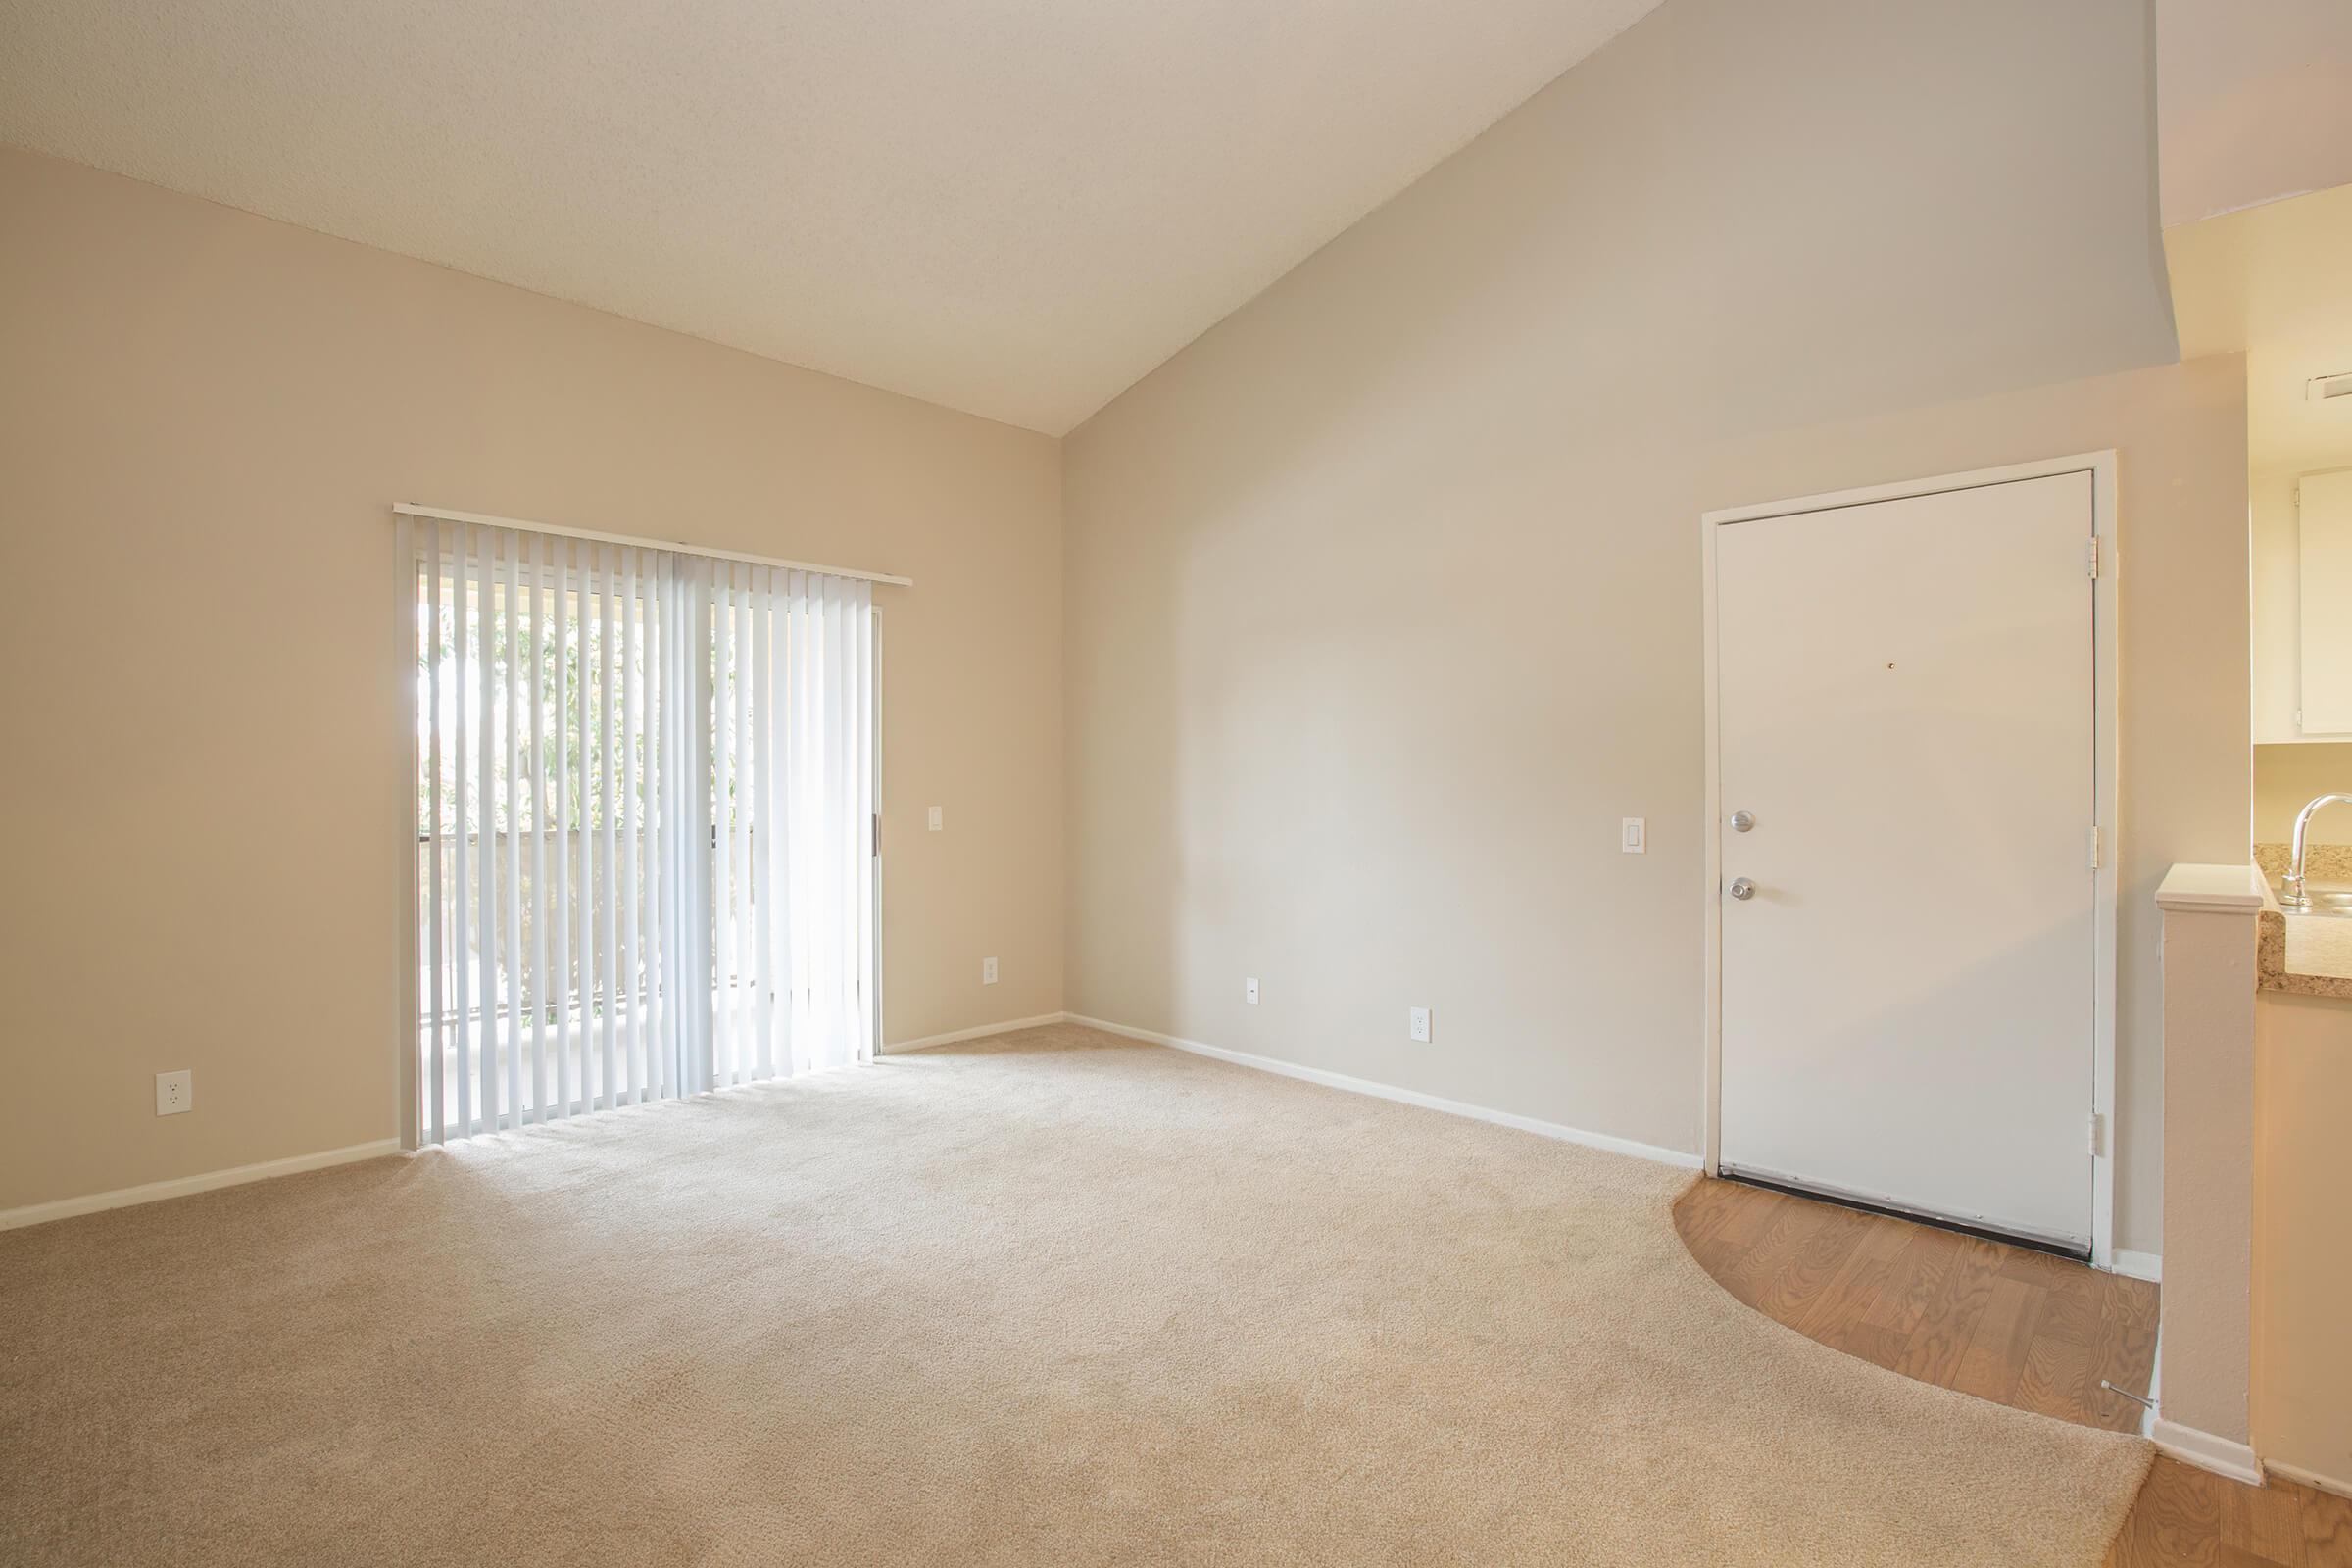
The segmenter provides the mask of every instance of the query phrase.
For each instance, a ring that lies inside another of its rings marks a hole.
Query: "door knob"
[[[1753,881],[1744,877],[1735,878],[1728,890],[1734,899],[1744,901],[1752,898],[1756,890]]]
[[[1730,824],[1735,831],[1743,833],[1751,830],[1755,824],[1755,817],[1750,811],[1739,810],[1731,814]]]

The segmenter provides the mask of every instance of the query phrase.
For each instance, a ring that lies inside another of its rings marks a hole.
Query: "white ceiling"
[[[2249,466],[2254,473],[2298,472],[2352,466],[2352,397],[2311,403],[2304,394],[2310,378],[2352,371],[2352,184],[2170,228],[2164,234],[2182,358],[2242,351],[2247,355]]]
[[[392,5],[307,0],[12,0],[0,9],[0,138],[312,227],[1053,434],[1063,432],[1658,2],[1654,0],[408,0]]]

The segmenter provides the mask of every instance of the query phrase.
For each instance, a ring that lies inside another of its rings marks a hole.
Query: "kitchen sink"
[[[2274,883],[2274,890],[2278,892],[2280,908],[2289,915],[2321,915],[2352,917],[2352,888],[2307,888],[2302,901],[2289,901],[2278,884]]]

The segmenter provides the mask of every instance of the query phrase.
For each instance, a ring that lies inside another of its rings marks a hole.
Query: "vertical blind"
[[[427,1143],[867,1059],[875,1026],[871,586],[863,580],[643,547],[402,515],[400,551],[415,657],[413,1136]]]

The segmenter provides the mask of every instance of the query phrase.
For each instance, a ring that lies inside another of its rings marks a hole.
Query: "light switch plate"
[[[1624,817],[1621,823],[1621,849],[1628,854],[1644,854],[1646,845],[1645,817]]]
[[[1256,977],[1249,977],[1245,983],[1246,1002],[1250,1004],[1256,1004],[1259,1000],[1258,987],[1259,983]]]
[[[928,809],[928,830],[934,832],[942,831],[944,826],[944,814],[943,808],[939,806],[930,806]]]
[[[156,1113],[160,1116],[185,1113],[192,1109],[192,1069],[156,1074]]]

